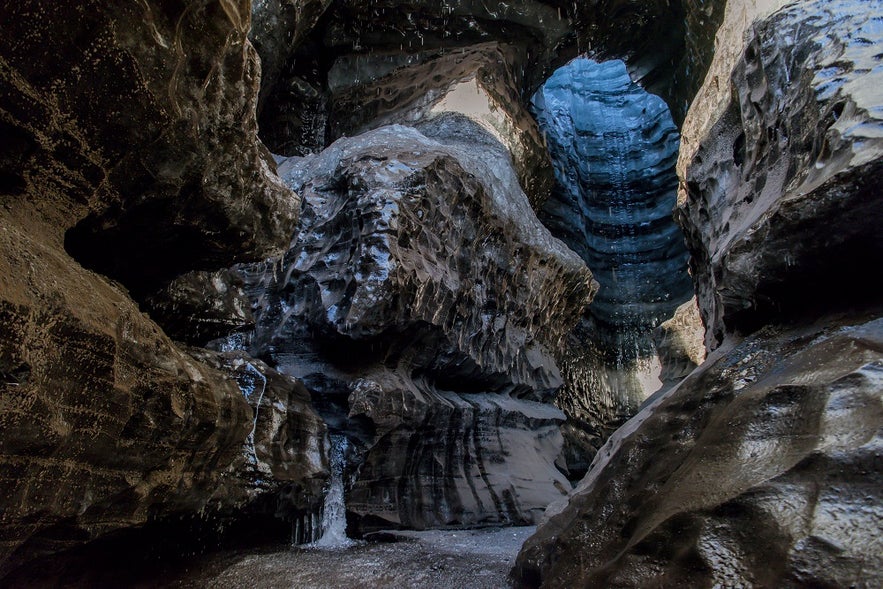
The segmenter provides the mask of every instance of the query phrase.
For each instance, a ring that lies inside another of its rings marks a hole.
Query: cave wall
[[[881,246],[876,228],[883,206],[876,184],[880,158],[880,2],[793,2],[779,8],[769,3],[731,2],[716,41],[720,50],[685,124],[679,167],[682,180],[676,217],[686,232],[710,356],[676,387],[656,395],[601,448],[590,470],[566,502],[550,508],[543,523],[521,552],[512,576],[519,586],[875,586],[881,583],[880,434],[883,421],[880,374],[883,355],[879,297],[868,295],[856,263],[879,265]]]
[[[231,371],[196,359],[167,336],[134,302],[180,272],[262,257],[285,244],[296,219],[298,200],[273,174],[274,161],[258,140],[254,110],[261,72],[257,56],[247,40],[250,7],[245,3],[199,1],[174,4],[22,1],[0,6],[0,388],[0,486],[4,498],[0,518],[0,576],[22,563],[149,520],[192,515],[207,508],[241,509],[261,493],[247,469],[243,446],[254,425],[251,409]],[[322,464],[281,478],[321,491]],[[313,433],[321,439],[320,422]]]
[[[881,320],[859,317],[844,321],[832,317],[826,324],[787,330],[765,328],[733,346],[722,346],[674,390],[657,397],[611,437],[567,503],[549,508],[547,518],[519,555],[514,574],[518,585],[526,587],[592,586],[629,587],[647,585],[670,587],[748,584],[781,587],[878,585],[881,573],[879,516],[881,392]]]
[[[788,317],[799,317],[832,309],[861,307],[876,299],[862,284],[859,268],[880,263],[880,248],[878,191],[872,179],[879,171],[878,109],[880,76],[877,67],[875,11],[853,21],[836,17],[835,10],[849,8],[838,3],[828,8],[817,7],[820,25],[800,21],[793,8],[769,24],[750,29],[738,60],[722,53],[721,60],[733,64],[729,80],[731,93],[708,102],[713,118],[702,108],[689,128],[703,127],[709,139],[682,150],[680,164],[683,176],[677,215],[691,246],[700,307],[708,329],[706,344],[714,349],[731,332],[749,333],[761,325]],[[798,33],[808,40],[788,46]],[[769,28],[778,23],[784,30],[775,35]]]
[[[337,59],[329,72],[329,140],[356,134],[388,124],[418,125],[446,113],[456,113],[469,117],[505,145],[516,169],[519,182],[536,210],[548,199],[553,183],[552,167],[544,141],[536,122],[519,97],[520,75],[511,65],[518,62],[518,49],[510,45],[495,43],[480,43],[454,51],[428,50],[413,54],[394,53],[346,56]]]
[[[263,138],[275,153],[298,156],[320,150],[336,138],[325,132],[336,120],[330,116],[333,70],[341,64],[386,62],[386,71],[424,60],[423,54],[451,55],[479,44],[493,42],[505,45],[511,50],[506,65],[517,76],[515,89],[525,103],[556,68],[582,53],[599,60],[624,59],[632,78],[668,103],[676,124],[682,124],[688,105],[700,87],[714,51],[714,35],[724,16],[725,0],[600,0],[578,3],[556,0],[501,3],[453,0],[442,3],[418,0],[373,2],[314,0],[261,0],[252,4],[254,26],[250,35],[266,65],[262,85],[260,118]]]
[[[403,105],[394,115],[440,136],[430,118],[462,110],[456,101],[472,83],[483,98],[482,111],[469,116],[508,149],[491,151],[501,162],[512,159],[517,175],[536,207],[544,200],[550,186],[549,164],[531,118],[519,103],[518,93],[537,85],[558,55],[574,45],[567,8],[555,3],[487,7],[484,3],[260,2],[121,3],[113,5],[30,2],[3,5],[1,55],[3,153],[0,168],[3,192],[3,303],[8,317],[3,327],[4,457],[25,465],[8,479],[9,497],[28,486],[30,480],[74,480],[76,472],[96,472],[107,461],[150,460],[150,466],[109,482],[86,481],[81,498],[66,505],[50,496],[23,495],[20,504],[3,512],[7,552],[20,550],[16,557],[64,548],[124,526],[195,511],[207,505],[206,490],[223,478],[226,500],[236,505],[260,497],[266,473],[251,464],[274,445],[255,443],[255,436],[275,439],[278,425],[323,440],[324,429],[294,392],[298,383],[270,377],[272,368],[246,356],[218,357],[168,340],[199,345],[231,331],[248,332],[255,320],[242,284],[224,267],[284,250],[300,211],[299,197],[277,180],[274,159],[257,139],[256,108],[262,113],[264,134],[279,129],[281,137],[293,130],[286,124],[275,125],[273,101],[312,100],[302,112],[314,119],[297,131],[294,148],[324,148],[328,107],[340,113],[370,85],[336,86],[340,94],[330,102],[328,75],[334,65],[345,80],[358,56],[406,52],[424,67],[410,72],[383,69],[382,60],[366,60],[400,87],[422,76],[426,93],[437,92],[439,100],[414,111],[399,92],[388,98]],[[315,448],[298,438],[289,449],[293,456],[273,458],[302,465],[293,472],[271,471],[272,493],[292,482],[305,488],[298,508],[310,509],[310,494],[322,483],[322,464],[303,460]],[[544,398],[558,381],[552,353],[532,351],[522,359],[527,381],[539,383]],[[63,455],[70,479],[26,465]],[[255,420],[274,398],[291,407],[290,415],[274,417],[263,432],[264,417]],[[531,387],[520,381],[503,387],[499,365],[478,380],[525,394]],[[78,377],[54,366],[77,366],[90,346],[100,346]],[[255,370],[277,385],[253,399]],[[114,399],[116,415],[96,426],[85,416],[105,415],[107,399]],[[432,81],[428,73],[441,66],[455,79],[449,84]],[[545,413],[538,428],[552,432],[561,414]],[[512,412],[519,431],[533,413],[522,407]],[[334,132],[356,133],[378,124],[370,119]],[[382,12],[387,26],[362,36]],[[538,452],[547,457],[558,442],[537,442]],[[103,516],[107,502],[119,502],[115,519]],[[479,413],[496,420],[493,405],[482,404]],[[101,436],[106,446],[92,446],[82,436]],[[144,439],[156,444],[156,452],[138,448]],[[101,386],[80,382],[104,374]],[[49,335],[41,325],[67,325]],[[263,69],[247,34],[262,53]],[[33,445],[30,435],[53,442]],[[538,499],[525,512],[534,519]]]
[[[47,3],[33,1],[10,4],[3,7],[4,117],[4,200],[12,207],[34,207],[35,214],[64,233],[65,246],[79,262],[126,284],[130,290],[147,289],[190,268],[258,257],[282,246],[296,219],[296,198],[273,177],[271,156],[256,141],[255,103],[260,79],[260,64],[246,37],[250,22],[247,7],[223,2],[194,2],[170,7],[125,3],[111,7],[92,3]]]
[[[658,395],[604,447],[567,508],[555,508],[519,560],[516,576],[523,585],[592,582],[631,584],[880,584],[878,507],[880,315],[863,277],[880,262],[879,221],[879,1],[802,2],[735,0],[668,2],[371,2],[310,0],[81,3],[26,1],[0,7],[0,350],[3,512],[0,516],[0,575],[23,562],[126,528],[213,512],[245,518],[256,512],[313,518],[326,473],[326,432],[348,430],[361,447],[350,495],[362,529],[536,522],[543,506],[569,488],[555,466],[563,415],[548,402],[579,358],[567,355],[576,326],[596,288],[583,262],[541,227],[533,213],[547,202],[550,167],[524,104],[551,71],[582,49],[597,57],[624,57],[632,76],[667,100],[677,122],[696,87],[705,80],[682,126],[678,220],[686,231],[711,358],[678,386]],[[671,334],[694,322],[689,304],[656,332],[657,344],[678,358],[669,375],[680,379],[695,363],[696,342]],[[262,136],[284,155],[329,151],[306,158],[273,158],[257,137],[258,111]],[[477,110],[462,104],[463,89],[478,94]],[[609,397],[591,406],[615,410],[621,399]],[[247,34],[263,53],[264,77]],[[370,115],[343,118],[357,104]]]

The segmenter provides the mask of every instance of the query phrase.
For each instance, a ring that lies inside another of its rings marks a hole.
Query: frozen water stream
[[[508,587],[507,575],[522,544],[535,531],[534,527],[473,530],[410,532],[396,532],[397,542],[360,543],[343,550],[318,550],[302,547],[288,549],[221,553],[190,563],[188,572],[160,586],[186,588],[248,588],[349,589],[359,587],[385,588],[456,589],[499,589]]]
[[[346,534],[346,521],[344,471],[346,460],[346,453],[349,442],[345,435],[331,435],[331,447],[330,462],[331,476],[328,490],[326,494],[322,516],[322,535],[320,539],[311,545],[311,547],[341,549],[354,545],[354,541],[348,538]]]

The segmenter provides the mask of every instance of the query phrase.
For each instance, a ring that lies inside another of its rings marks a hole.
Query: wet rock
[[[883,322],[878,300],[864,288],[857,260],[879,266],[879,232],[872,230],[883,209],[872,186],[880,168],[878,60],[878,20],[853,2],[797,2],[770,14],[776,4],[732,3],[717,43],[722,49],[687,121],[680,163],[685,180],[679,202],[679,219],[687,231],[700,310],[707,326],[706,345],[718,348],[681,383],[652,397],[640,412],[611,437],[568,502],[549,509],[547,519],[521,554],[514,575],[523,586],[875,586],[881,584],[880,438]]]
[[[704,343],[704,330],[696,300],[692,299],[678,307],[672,318],[660,324],[653,332],[654,343],[661,362],[661,372],[659,377],[666,389],[672,386],[688,375],[704,361],[706,354]]]
[[[223,269],[212,272],[190,272],[175,279],[164,288],[145,297],[145,307],[152,318],[174,339],[194,345],[203,345],[210,341],[229,336],[233,333],[246,331],[254,327],[254,319],[250,307],[250,301],[244,291],[241,276],[229,270]]]
[[[589,320],[582,320],[568,337],[568,346],[559,359],[563,385],[556,396],[555,403],[567,416],[567,422],[562,430],[565,437],[565,446],[559,461],[571,481],[579,481],[586,472],[595,454],[611,434],[635,414],[647,395],[659,386],[658,376],[660,368],[657,359],[638,359],[625,367],[614,362],[607,362],[604,349],[598,346],[598,328]]]
[[[681,125],[681,153],[679,157],[679,177],[685,162],[692,158],[702,138],[706,136],[710,127],[721,115],[730,100],[729,95],[720,89],[729,83],[733,69],[746,47],[745,32],[754,21],[761,21],[783,6],[789,4],[789,0],[687,0],[689,9],[687,19],[693,34],[701,33],[695,42],[693,53],[705,56],[698,59],[706,64],[706,79],[699,79],[698,89],[692,102],[684,104],[686,116],[686,108],[693,106]],[[712,19],[706,19],[705,14],[713,15]]]
[[[681,73],[687,27],[686,15],[688,8],[684,5],[699,4],[704,8],[716,2],[699,2],[658,0],[599,0],[594,2],[577,3],[573,5],[575,24],[581,48],[598,60],[621,59],[627,63],[631,76],[650,92],[661,95],[667,98],[679,89],[672,86],[672,80]]]
[[[347,508],[358,516],[358,526],[361,531],[399,527],[414,529],[495,524],[519,524],[538,521],[548,502],[566,495],[571,486],[553,465],[563,443],[559,427],[565,416],[551,405],[494,394],[467,394],[436,390],[422,382],[395,382],[395,376],[387,375],[383,383],[366,379],[354,381],[349,399],[351,416],[367,418],[377,427],[367,457],[348,496]]]
[[[233,378],[252,411],[251,423],[239,455],[226,471],[212,496],[217,511],[236,512],[236,517],[247,518],[257,510],[269,510],[272,515],[292,519],[301,515],[317,513],[322,503],[324,486],[329,474],[327,428],[312,406],[309,392],[299,381],[274,370],[261,361],[251,357],[241,351],[213,352],[198,348],[189,348],[188,352],[203,363],[225,373]]]
[[[153,514],[199,511],[206,505],[224,469],[234,461],[250,428],[249,409],[234,383],[183,353],[146,317],[119,287],[81,267],[51,244],[52,229],[43,228],[30,217],[24,221],[4,212],[0,221],[0,374],[0,492],[4,498],[0,522],[0,577],[21,562],[49,552],[62,550],[122,527],[142,524]]]
[[[0,489],[4,498],[0,518],[0,576],[18,564],[154,518],[201,512],[239,451],[251,425],[249,408],[234,382],[183,353],[134,303],[125,289],[140,297],[185,271],[219,266],[271,252],[286,242],[296,216],[297,198],[273,176],[273,160],[257,139],[254,112],[259,73],[257,58],[246,37],[250,19],[244,5],[228,2],[153,3],[41,2],[25,0],[0,6],[0,326]],[[84,266],[104,272],[125,286],[86,270]]]
[[[825,321],[819,326],[786,330],[766,328],[741,342],[722,347],[677,387],[652,398],[650,404],[609,439],[567,504],[550,507],[547,518],[520,553],[513,575],[522,587],[604,586],[609,587],[662,586],[875,586],[881,583],[881,475],[878,466],[881,448],[883,369],[883,320],[858,319]]]
[[[30,210],[48,224],[66,232],[65,247],[82,264],[120,281],[133,293],[145,293],[178,274],[193,269],[209,269],[271,252],[284,245],[296,218],[297,198],[274,178],[272,159],[257,139],[254,111],[260,72],[257,56],[246,38],[250,16],[243,5],[229,2],[188,2],[173,6],[158,3],[46,2],[27,1],[4,4],[0,12],[0,52],[4,60],[1,75],[4,138],[0,160],[4,205]]]
[[[505,149],[482,129],[464,118],[442,117],[427,131],[435,140],[407,127],[392,126],[335,144],[320,156],[289,160],[280,167],[283,178],[305,195],[304,220],[285,259],[282,285],[290,299],[267,307],[258,320],[257,338],[266,337],[277,352],[299,316],[305,318],[318,340],[343,346],[413,329],[439,344],[409,360],[416,367],[452,386],[485,388],[542,398],[553,392],[561,382],[552,356],[577,318],[567,311],[584,307],[595,288],[590,274],[580,259],[546,231],[533,214],[517,182]],[[376,344],[374,354],[401,355],[406,342],[392,337]],[[344,360],[348,351],[327,350]]]
[[[506,149],[478,125],[461,115],[437,117],[425,130],[433,139],[409,127],[391,126],[337,142],[320,155],[289,159],[279,166],[284,179],[304,196],[302,223],[287,255],[278,263],[240,268],[257,310],[257,327],[249,339],[251,354],[270,359],[279,370],[306,382],[332,427],[358,439],[368,452],[353,484],[351,509],[363,515],[365,528],[398,524],[419,527],[499,521],[533,521],[541,507],[565,492],[567,483],[552,465],[561,445],[556,426],[562,414],[543,403],[562,384],[555,359],[567,334],[596,288],[583,262],[542,227],[520,189]],[[444,457],[442,469],[434,459]]]
[[[472,0],[453,0],[442,3],[419,0],[348,1],[330,3],[326,0],[264,0],[254,4],[252,38],[261,53],[266,74],[262,83],[261,134],[275,154],[302,155],[325,148],[324,128],[327,123],[335,124],[334,117],[328,118],[330,93],[341,70],[350,74],[349,83],[357,85],[367,80],[360,76],[384,62],[402,66],[424,60],[419,55],[455,55],[490,42],[505,45],[513,54],[506,67],[517,74],[515,93],[524,98],[531,96],[556,67],[583,53],[599,60],[624,59],[634,80],[669,103],[674,120],[680,125],[693,96],[701,85],[715,49],[714,35],[725,13],[725,0],[606,0],[578,3],[561,0],[513,2],[479,2]],[[371,110],[389,108],[391,96],[366,95],[358,107]],[[437,85],[453,81],[435,80]]]
[[[490,41],[497,41],[531,50],[531,56],[525,58],[540,71],[532,85],[537,86],[543,77],[542,68],[554,59],[556,52],[574,41],[566,10],[562,10],[551,2],[532,0],[516,3],[491,3],[472,0],[454,0],[443,3],[426,0],[383,0],[367,3],[360,0],[349,0],[335,4],[330,11],[327,29],[323,32],[325,45],[336,54],[394,50],[410,53],[427,49],[445,49],[455,52],[461,48]]]
[[[467,78],[480,74],[482,91],[489,93],[493,102],[506,108],[492,117],[518,132],[499,129],[517,149],[513,153],[520,176],[530,173],[548,183],[549,175],[542,150],[533,150],[537,137],[531,119],[523,115],[520,96],[529,95],[547,74],[558,53],[576,44],[566,11],[547,2],[487,3],[470,0],[441,3],[420,0],[376,2],[347,1],[331,3],[314,29],[288,57],[278,77],[264,83],[261,117],[262,136],[275,154],[300,155],[319,151],[342,134],[354,135],[379,125],[409,121],[387,118],[382,120],[374,114],[413,111],[415,101],[432,104]],[[534,172],[521,164],[525,147],[532,151],[524,154],[545,168]],[[529,181],[524,186],[530,196],[544,195],[549,185],[534,187]],[[397,69],[401,70],[382,84],[376,81]],[[331,136],[324,137],[325,125],[333,126]],[[475,58],[487,56],[492,60],[475,64]],[[347,92],[331,100],[345,85]],[[487,45],[497,48],[488,53]]]
[[[417,50],[442,48],[452,50],[488,41],[496,41],[523,48],[521,59],[512,65],[523,72],[522,96],[530,96],[557,66],[584,53],[599,60],[620,59],[626,61],[631,77],[649,91],[663,97],[672,108],[674,119],[680,124],[692,98],[701,84],[715,49],[714,35],[723,18],[727,2],[721,0],[598,0],[591,2],[572,2],[564,0],[527,1],[514,3],[453,0],[442,3],[419,0],[386,0],[373,2],[351,1],[336,3],[329,12],[323,33],[326,50],[339,54],[349,51],[363,55],[392,50],[407,53]]]
[[[486,43],[463,48],[453,52],[440,50],[409,54],[396,53],[344,56],[336,60],[329,73],[329,87],[331,95],[330,139],[356,134],[388,124],[403,124],[420,128],[422,122],[445,113],[459,113],[475,121],[507,148],[513,160],[519,181],[536,210],[547,198],[553,183],[552,169],[545,143],[533,118],[522,104],[519,93],[521,81],[512,68],[521,59],[515,47]]]
[[[251,28],[248,35],[260,57],[261,65],[261,83],[260,104],[264,102],[267,96],[273,93],[287,60],[312,30],[331,3],[331,0],[254,0],[251,6]]]
[[[679,220],[687,234],[700,306],[707,329],[706,344],[713,349],[729,332],[749,332],[768,322],[817,315],[820,310],[860,308],[875,296],[865,285],[861,268],[879,266],[883,252],[880,227],[883,206],[874,180],[881,171],[881,105],[883,98],[878,49],[883,40],[874,14],[859,3],[840,0],[832,3],[816,2],[791,5],[748,28],[745,44],[737,56],[728,51],[720,57],[732,66],[730,78],[716,77],[702,95],[706,101],[697,105],[689,123],[691,138],[678,164],[684,181],[679,198]]]

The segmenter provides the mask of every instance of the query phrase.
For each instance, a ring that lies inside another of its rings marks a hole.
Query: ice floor
[[[219,553],[194,562],[176,578],[168,580],[167,587],[188,588],[244,588],[351,589],[355,588],[496,589],[508,587],[507,575],[522,544],[535,531],[534,527],[473,530],[411,532],[395,532],[395,541],[363,543],[343,550],[304,548]]]

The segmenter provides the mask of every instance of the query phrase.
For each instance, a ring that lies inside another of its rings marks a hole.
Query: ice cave
[[[369,0],[6,0],[0,4],[0,587],[156,587],[501,589],[782,587],[877,588],[883,584],[883,300],[873,287],[883,251],[883,0]]]

